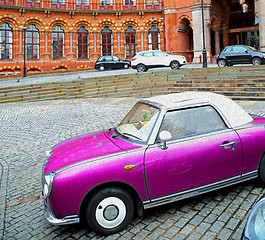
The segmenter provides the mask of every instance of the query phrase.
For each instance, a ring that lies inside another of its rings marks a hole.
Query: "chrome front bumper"
[[[44,204],[45,208],[44,209],[44,214],[47,221],[51,224],[56,225],[60,225],[75,224],[80,222],[80,218],[76,215],[67,216],[60,219],[56,217],[52,211],[51,211],[47,205],[48,204]]]

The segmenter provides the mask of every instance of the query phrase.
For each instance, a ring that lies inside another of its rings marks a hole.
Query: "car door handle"
[[[228,147],[235,146],[237,145],[237,141],[235,140],[231,140],[233,141],[225,141],[221,144],[220,145],[219,144],[220,148],[224,148]]]

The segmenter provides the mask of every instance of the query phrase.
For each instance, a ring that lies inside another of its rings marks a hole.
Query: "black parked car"
[[[265,238],[265,195],[263,195],[263,196],[255,205],[250,213],[245,226],[244,230],[242,234],[241,240],[264,240]]]
[[[103,71],[106,69],[128,69],[131,65],[130,61],[125,60],[121,60],[119,57],[115,56],[103,56],[98,58],[95,64],[95,69],[99,69],[99,70]]]
[[[263,63],[265,63],[265,54],[252,47],[248,46],[240,45],[231,45],[233,46],[228,46],[224,48],[217,58],[217,63],[219,67],[231,66],[235,64],[248,64],[252,63],[254,65],[259,65]]]

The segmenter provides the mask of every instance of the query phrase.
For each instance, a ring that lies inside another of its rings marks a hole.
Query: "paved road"
[[[0,104],[0,119],[1,123],[0,134],[0,192],[1,196],[0,205],[0,239],[104,239],[82,225],[60,226],[51,226],[45,220],[43,214],[43,207],[40,198],[41,181],[40,183],[42,163],[45,156],[45,151],[55,144],[66,139],[93,131],[113,126],[120,121],[136,100],[132,99],[93,99],[45,102],[40,103]],[[144,217],[134,219],[127,230],[106,239],[185,239],[192,240],[203,239],[239,239],[245,223],[246,216],[251,208],[264,191],[264,186],[259,181],[254,180],[205,195],[150,210],[144,212]],[[258,113],[265,116],[265,102],[241,102],[242,106],[252,113]]]
[[[90,78],[106,76],[112,76],[126,74],[133,74],[137,73],[137,71],[131,68],[129,69],[114,70],[102,71],[94,70],[69,73],[61,73],[59,72],[55,74],[47,74],[35,76],[28,76],[24,78],[22,78],[0,79],[0,87],[7,87],[16,85],[18,86],[30,84],[35,83],[44,83],[48,82],[65,81],[71,81],[84,78]],[[202,68],[202,64],[188,64],[181,67],[182,68]],[[153,69],[147,70],[150,72],[154,71],[159,71],[167,69],[169,70],[171,68],[156,68],[158,69]],[[217,67],[217,64],[208,64],[208,67]]]

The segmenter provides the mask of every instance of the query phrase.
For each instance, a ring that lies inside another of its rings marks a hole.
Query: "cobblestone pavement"
[[[42,165],[45,155],[45,151],[55,144],[66,139],[93,131],[113,126],[120,121],[136,100],[132,99],[84,99],[86,100],[57,101],[37,103],[7,104],[0,105],[0,119],[1,123],[0,134],[0,217],[0,238],[8,239],[104,239],[82,225],[52,226],[47,223],[43,215],[43,206],[40,198],[41,184],[40,180]],[[129,228],[118,234],[110,236],[106,239],[187,239],[191,240],[202,239],[239,239],[249,211],[264,191],[264,186],[257,180],[255,180],[187,200],[155,208],[144,212],[144,217],[134,219]],[[265,102],[244,102],[240,104],[250,112],[265,116]]]

